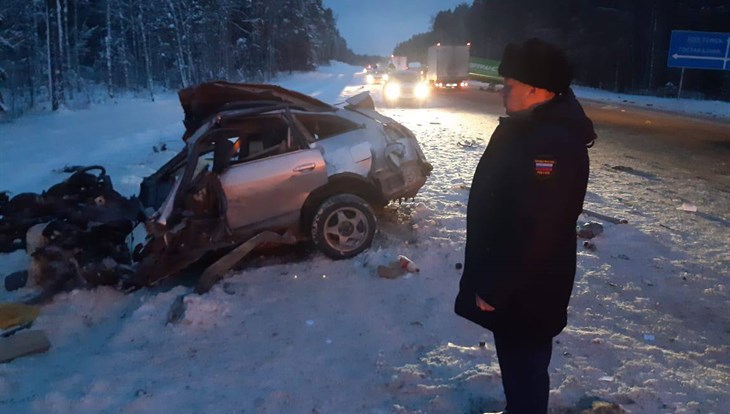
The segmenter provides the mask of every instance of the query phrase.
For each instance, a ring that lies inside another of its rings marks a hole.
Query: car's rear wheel
[[[317,248],[330,258],[338,260],[353,257],[365,250],[371,245],[376,229],[376,221],[373,211],[367,202],[358,196],[351,194],[340,194],[328,198],[321,203],[313,219],[311,229],[312,240]]]

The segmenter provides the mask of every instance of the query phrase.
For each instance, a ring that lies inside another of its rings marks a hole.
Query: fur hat
[[[506,46],[498,71],[501,76],[511,78],[530,85],[557,93],[562,93],[567,91],[573,78],[573,71],[566,55],[562,50],[553,45],[536,38],[532,38],[520,44],[511,43]]]

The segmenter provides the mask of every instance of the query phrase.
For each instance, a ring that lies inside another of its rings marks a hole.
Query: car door
[[[300,212],[305,200],[313,190],[327,183],[327,176],[325,162],[319,150],[306,148],[230,166],[221,176],[221,182],[227,201],[226,217],[231,228],[235,229],[258,223],[271,222],[273,227],[287,227],[297,222],[300,216]]]

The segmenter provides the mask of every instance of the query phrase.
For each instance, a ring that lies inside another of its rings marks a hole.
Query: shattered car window
[[[198,178],[202,172],[211,171],[213,164],[213,157],[212,148],[198,156],[196,165],[195,170],[193,174],[193,180],[198,179]],[[176,179],[179,176],[177,172],[175,175]],[[182,173],[182,168],[180,171],[180,176]]]
[[[286,120],[279,114],[274,114],[229,120],[226,124],[226,128],[236,130],[236,139],[234,143],[234,149],[231,155],[231,162],[234,163],[250,161],[261,158],[286,152],[292,149],[291,134],[290,128]]]
[[[362,127],[361,126],[346,119],[323,115],[313,114],[296,114],[295,116],[316,139],[324,139],[351,131]]]

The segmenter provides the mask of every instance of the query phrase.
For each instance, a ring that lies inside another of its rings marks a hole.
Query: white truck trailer
[[[462,88],[467,86],[467,81],[469,74],[469,65],[470,45],[453,45],[451,46],[438,44],[428,48],[427,61],[427,68],[426,79],[436,87],[449,88]]]
[[[393,65],[395,70],[404,70],[408,69],[408,65],[407,58],[406,56],[391,55],[391,62]]]

